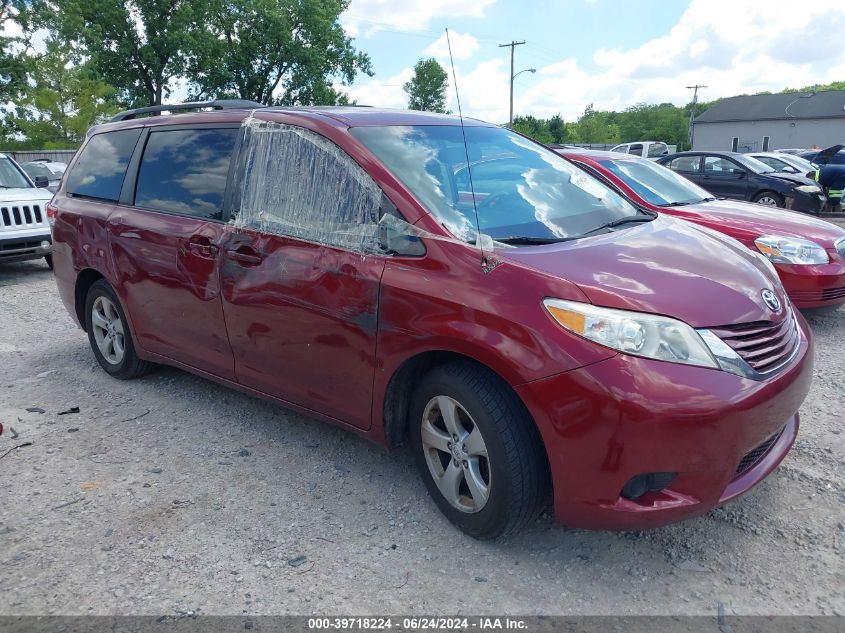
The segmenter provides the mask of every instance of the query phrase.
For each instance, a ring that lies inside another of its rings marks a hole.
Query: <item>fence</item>
[[[11,151],[5,152],[0,150],[1,153],[12,158],[17,162],[22,163],[40,159],[46,159],[55,162],[69,163],[77,150],[43,150],[21,151]]]

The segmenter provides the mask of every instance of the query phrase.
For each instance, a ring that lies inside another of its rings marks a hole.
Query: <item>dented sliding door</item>
[[[223,254],[221,273],[224,312],[239,383],[365,429],[370,427],[379,288],[385,261],[375,245],[382,193],[361,168],[337,146],[313,132],[291,126],[250,119],[244,124],[234,216]]]

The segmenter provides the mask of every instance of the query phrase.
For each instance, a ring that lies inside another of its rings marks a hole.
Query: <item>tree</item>
[[[580,142],[585,143],[596,143],[613,144],[618,143],[620,138],[619,127],[616,123],[617,116],[615,112],[599,111],[595,110],[592,103],[585,108],[584,114],[578,120],[578,137]]]
[[[257,101],[268,105],[331,104],[346,102],[346,97],[334,84],[338,77],[341,85],[351,83],[358,73],[372,75],[371,62],[367,55],[356,50],[339,21],[340,15],[348,8],[349,0],[206,0],[202,12],[197,10],[190,40],[190,59],[185,73],[191,83],[192,96],[203,98],[230,96]]]
[[[115,89],[97,78],[90,65],[86,63],[73,65],[72,60],[74,56],[70,45],[55,39],[48,39],[44,53],[32,59],[31,84],[24,97],[17,106],[17,113],[12,119],[13,126],[26,137],[29,146],[40,149],[75,148],[82,142],[86,131],[90,126],[105,119],[120,109],[115,99],[116,93]]]
[[[26,89],[26,84],[28,68],[27,59],[24,53],[26,43],[21,36],[0,36],[0,104],[10,102],[17,102],[21,93]],[[14,24],[24,31],[28,28],[28,15],[25,2],[16,0],[0,0],[0,33],[4,32],[10,26]],[[4,120],[0,126],[0,135],[5,137],[11,130]]]
[[[172,80],[184,71],[187,59],[186,45],[195,13],[203,8],[206,0],[44,0],[41,18],[46,27],[56,31],[64,39],[81,47],[80,56],[89,60],[92,68],[101,75],[104,81],[118,89],[123,100],[133,105],[156,105],[169,95]]]
[[[556,114],[549,119],[548,124],[548,130],[552,138],[552,142],[560,144],[565,143],[568,137],[566,125],[560,114]]]
[[[421,59],[415,64],[413,78],[405,83],[403,89],[409,96],[408,109],[417,110],[446,113],[446,93],[448,86],[448,75],[441,65],[433,58]]]
[[[514,117],[512,129],[533,139],[538,142],[546,144],[556,142],[550,131],[548,122],[530,115],[525,116],[518,116]]]

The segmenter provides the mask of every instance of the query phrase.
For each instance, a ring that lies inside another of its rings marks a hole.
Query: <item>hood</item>
[[[838,144],[827,148],[819,152],[816,156],[813,162],[820,164],[826,163],[835,155],[841,150],[845,147],[845,145]]]
[[[785,172],[771,172],[773,173],[758,174],[764,176],[773,177],[799,185],[816,184],[813,180],[804,175]]]
[[[680,319],[695,327],[711,327],[778,318],[762,303],[762,289],[773,289],[784,305],[788,305],[782,284],[762,260],[732,238],[697,228],[694,224],[660,215],[656,220],[597,236],[545,246],[497,251],[497,256],[576,283],[594,305],[659,314]]]
[[[49,202],[52,197],[52,193],[45,189],[32,187],[30,188],[0,188],[0,204],[6,204],[14,202]]]
[[[686,206],[673,209],[693,221],[699,219],[719,230],[735,236],[739,239],[751,241],[764,234],[789,236],[812,240],[827,249],[832,249],[835,242],[845,236],[845,229],[830,222],[797,212],[767,207],[757,204],[726,199]],[[687,216],[694,213],[698,218]]]

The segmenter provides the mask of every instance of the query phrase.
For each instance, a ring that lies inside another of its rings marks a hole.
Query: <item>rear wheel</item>
[[[770,191],[759,192],[753,199],[753,202],[766,206],[777,207],[785,207],[784,199],[779,195]]]
[[[132,337],[122,308],[115,292],[105,280],[101,279],[94,283],[88,291],[85,310],[86,328],[94,355],[102,368],[113,377],[121,379],[131,379],[142,375],[150,370],[151,364],[140,359],[136,354]]]
[[[428,490],[441,512],[467,534],[480,539],[493,539],[515,532],[536,518],[548,501],[549,483],[547,460],[540,436],[524,405],[504,382],[488,370],[469,362],[460,361],[435,368],[423,377],[413,398],[410,415],[410,434],[416,464]]]

